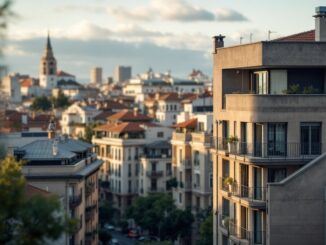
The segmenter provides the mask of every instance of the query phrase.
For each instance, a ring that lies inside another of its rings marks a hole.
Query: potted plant
[[[227,192],[231,192],[233,183],[234,183],[234,181],[232,177],[226,177],[223,182],[224,187],[229,191]]]
[[[236,136],[231,136],[227,139],[228,147],[228,151],[231,153],[236,153],[237,151],[237,144],[239,140],[240,139]]]

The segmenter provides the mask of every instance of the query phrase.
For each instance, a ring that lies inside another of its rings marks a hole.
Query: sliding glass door
[[[317,155],[321,154],[321,123],[301,123],[301,143],[301,154],[304,155]]]

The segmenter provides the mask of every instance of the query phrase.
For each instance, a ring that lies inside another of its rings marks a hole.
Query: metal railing
[[[236,180],[231,184],[224,183],[226,178],[221,178],[220,176],[220,189],[227,192],[232,193],[230,194],[241,198],[245,198],[251,201],[266,201],[266,194],[267,188],[265,187],[250,187],[243,185],[239,184]]]
[[[163,175],[163,171],[161,170],[159,171],[147,171],[146,173],[147,177],[150,177],[155,178],[164,176]]]
[[[258,143],[236,142],[228,143],[226,138],[214,138],[214,144],[215,149],[220,150],[226,151],[228,153],[236,155],[241,155],[254,157],[267,158],[302,158],[306,158],[310,159],[321,154],[322,152],[322,143],[294,143],[280,142]]]
[[[80,195],[74,195],[69,197],[69,205],[71,209],[76,207],[81,204],[82,200],[82,194],[78,194]]]
[[[181,166],[185,169],[191,169],[192,165],[191,164],[191,160],[189,159],[184,159],[183,161],[182,159]]]

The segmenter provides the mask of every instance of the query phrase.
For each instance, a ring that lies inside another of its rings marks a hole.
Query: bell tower
[[[56,77],[57,70],[57,63],[53,53],[50,37],[49,33],[48,33],[46,45],[43,55],[41,58],[40,65],[40,71],[39,76],[40,82],[40,86],[46,89],[51,89],[57,86],[57,75]]]

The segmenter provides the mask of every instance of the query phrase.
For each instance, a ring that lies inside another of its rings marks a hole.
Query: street
[[[127,237],[123,234],[119,232],[115,231],[110,231],[110,232],[112,236],[112,238],[118,239],[119,243],[119,245],[134,245],[136,240],[131,239]]]

